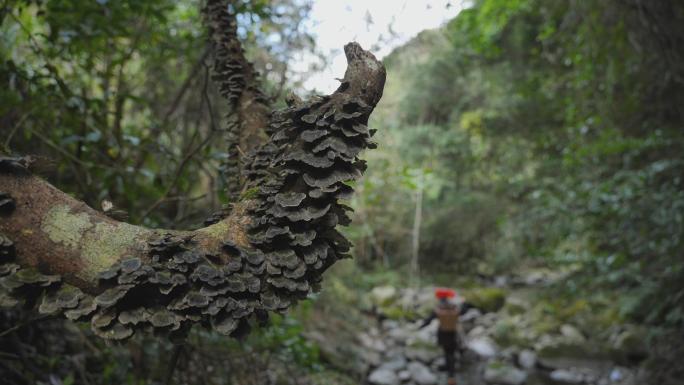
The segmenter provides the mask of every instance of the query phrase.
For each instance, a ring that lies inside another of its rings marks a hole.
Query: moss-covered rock
[[[388,306],[395,302],[398,296],[398,292],[396,288],[392,286],[379,286],[372,289],[370,293],[370,299],[373,304],[377,306],[382,307]]]
[[[504,306],[506,299],[506,294],[504,290],[497,288],[475,288],[466,290],[462,293],[467,301],[484,312],[495,312],[499,310]]]
[[[647,341],[647,330],[642,327],[628,325],[619,333],[612,338],[611,345],[612,354],[616,360],[621,362],[640,361],[648,357],[649,347]]]
[[[530,307],[529,303],[526,302],[516,297],[509,296],[505,300],[505,304],[504,309],[508,314],[513,315],[520,315],[525,313],[529,311]]]

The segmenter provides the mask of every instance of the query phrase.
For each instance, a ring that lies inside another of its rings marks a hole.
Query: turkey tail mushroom
[[[181,338],[193,324],[200,324],[222,334],[236,336],[249,330],[249,320],[255,315],[262,320],[267,311],[281,312],[319,287],[322,273],[337,260],[348,257],[351,245],[335,227],[349,224],[349,207],[342,203],[353,191],[349,183],[361,176],[367,165],[358,157],[363,150],[376,146],[371,140],[373,132],[367,128],[368,118],[381,97],[386,73],[381,63],[354,42],[344,47],[349,65],[339,89],[332,94],[270,113],[263,129],[270,136],[244,156],[241,179],[245,190],[253,192],[236,203],[229,215],[210,226],[194,231],[153,230],[118,222],[88,207],[27,172],[28,164],[24,158],[0,157],[0,289],[0,305],[36,307],[44,314],[62,314],[71,320],[88,321],[96,334],[106,339],[123,340],[142,329]],[[230,62],[220,76],[228,79],[228,88],[222,90],[231,101],[248,91],[254,93],[242,79],[230,74]],[[229,59],[221,55],[216,61]],[[208,8],[218,2],[209,1]]]

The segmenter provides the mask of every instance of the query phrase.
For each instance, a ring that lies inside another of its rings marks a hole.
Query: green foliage
[[[209,212],[217,210],[225,200],[219,166],[227,155],[222,136],[227,105],[218,95],[210,79],[210,58],[199,2],[162,0],[142,1],[50,1],[6,1],[0,14],[0,147],[2,151],[43,156],[55,165],[46,167],[44,173],[52,182],[96,208],[106,199],[112,201],[117,209],[127,211],[131,222],[163,227],[185,227],[199,225]],[[292,55],[313,49],[307,30],[297,27],[307,15],[310,5],[302,1],[274,0],[238,3],[239,28],[258,70],[270,72],[266,80],[269,95],[278,100],[293,82],[287,82],[286,62]]]
[[[371,154],[369,176],[355,205],[371,229],[355,232],[359,245],[381,245],[357,250],[364,260],[383,257],[393,267],[407,262],[410,250],[410,232],[415,204],[413,190],[399,182],[407,169],[429,169],[421,228],[420,260],[423,271],[493,274],[527,264],[540,264],[577,271],[559,285],[560,294],[571,298],[598,297],[577,314],[597,311],[605,325],[620,319],[680,328],[684,326],[684,269],[680,258],[684,243],[684,188],[681,176],[684,148],[684,95],[684,55],[677,47],[684,44],[684,7],[677,1],[648,2],[614,1],[549,2],[538,0],[477,0],[442,29],[425,32],[387,58],[390,96],[382,101],[376,114],[382,153]],[[570,320],[574,304],[565,304],[553,313]],[[597,294],[615,290],[623,294],[606,299]]]
[[[302,323],[296,318],[289,316],[273,315],[267,328],[261,330],[252,337],[249,337],[257,349],[274,353],[284,362],[294,362],[300,367],[307,368],[314,371],[322,369],[319,358],[317,346],[305,338],[302,333],[304,330]],[[307,313],[310,306],[309,302],[303,302],[298,307],[302,318]]]

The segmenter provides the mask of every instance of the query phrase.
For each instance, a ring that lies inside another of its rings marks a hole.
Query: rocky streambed
[[[623,328],[617,329],[610,347],[597,349],[595,341],[571,324],[561,324],[552,330],[536,331],[525,318],[525,310],[532,305],[512,291],[508,291],[506,298],[494,308],[485,306],[468,310],[462,318],[466,348],[458,361],[456,380],[458,384],[543,385],[547,384],[628,385],[640,385],[638,366],[616,358],[643,354],[641,343],[635,341],[634,331]],[[376,317],[364,331],[357,333],[355,350],[365,369],[365,384],[382,385],[427,385],[447,383],[446,375],[438,369],[444,362],[441,351],[436,344],[437,320],[420,330],[420,315],[427,315],[432,304],[432,288],[412,289],[398,289],[391,287],[375,288],[371,295]],[[506,338],[508,333],[519,338]]]

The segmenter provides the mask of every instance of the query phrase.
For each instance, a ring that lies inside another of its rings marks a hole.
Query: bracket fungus
[[[386,74],[381,62],[354,42],[345,46],[348,68],[337,92],[271,112],[256,84],[257,74],[245,59],[235,32],[235,20],[222,0],[208,0],[205,12],[215,50],[214,72],[222,94],[238,113],[228,124],[231,157],[225,169],[235,174],[231,184],[239,191],[248,191],[229,208],[209,218],[209,226],[192,232],[148,229],[119,222],[89,207],[29,173],[29,158],[0,156],[0,304],[34,306],[43,314],[62,314],[71,320],[88,321],[96,335],[120,341],[143,329],[181,338],[194,323],[234,337],[248,331],[251,319],[263,320],[268,311],[282,312],[320,286],[322,273],[338,259],[349,257],[350,244],[335,226],[349,224],[348,207],[339,201],[350,197],[353,190],[349,182],[359,178],[367,165],[357,157],[364,149],[374,147],[367,120],[381,96]]]

